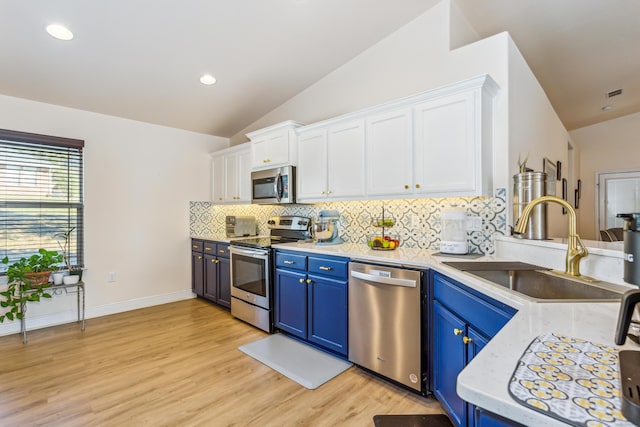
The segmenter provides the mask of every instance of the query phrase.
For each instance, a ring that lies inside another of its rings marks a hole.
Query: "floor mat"
[[[259,361],[296,382],[308,389],[314,389],[348,369],[352,364],[278,333],[251,343],[240,346],[239,350]]]
[[[454,427],[447,416],[443,414],[421,414],[419,415],[377,415],[373,417],[375,427]]]

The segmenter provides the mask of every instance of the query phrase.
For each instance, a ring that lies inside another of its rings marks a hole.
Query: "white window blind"
[[[0,245],[0,259],[8,256],[10,263],[23,257],[27,257],[37,252],[39,248],[60,251],[59,243],[65,243],[57,236],[73,228],[67,248],[72,266],[83,266],[83,153],[84,141],[73,139],[34,134],[0,129]],[[6,272],[6,265],[0,263],[0,273]]]

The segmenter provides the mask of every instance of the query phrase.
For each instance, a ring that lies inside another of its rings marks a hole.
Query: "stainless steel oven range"
[[[270,236],[236,240],[232,240],[230,244],[231,306],[231,314],[235,317],[253,325],[267,332],[273,332],[273,288],[274,258],[271,244],[276,243],[292,242],[310,239],[311,219],[306,217],[292,216],[271,217],[267,223],[270,232]]]

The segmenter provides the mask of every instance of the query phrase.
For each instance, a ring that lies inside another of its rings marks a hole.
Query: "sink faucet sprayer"
[[[560,198],[553,196],[543,196],[533,200],[525,206],[520,217],[517,221],[514,230],[514,234],[521,234],[525,232],[533,209],[539,204],[547,202],[553,202],[561,205],[568,211],[569,219],[569,228],[568,245],[566,255],[566,265],[564,275],[590,280],[590,279],[580,274],[580,260],[588,255],[588,252],[577,233],[577,218],[576,213],[572,206],[566,201]]]

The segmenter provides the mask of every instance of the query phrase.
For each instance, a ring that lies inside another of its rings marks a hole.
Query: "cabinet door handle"
[[[332,194],[332,192],[330,189],[327,193],[328,195]]]
[[[460,329],[456,328],[454,328],[453,332],[455,336],[463,334],[464,331]]]
[[[217,251],[222,254],[226,253],[227,252],[223,249],[221,249]]]
[[[194,249],[198,249],[198,245],[194,245],[192,246]]]
[[[309,284],[313,283],[312,282],[312,280],[310,279],[306,279],[306,283]]]
[[[264,158],[263,163],[268,163],[272,160],[268,159],[265,159]]]
[[[472,342],[473,340],[473,339],[466,336],[464,336],[463,339],[463,343],[466,345]]]
[[[209,251],[213,249],[209,247],[205,247],[205,250]]]
[[[215,264],[217,264],[221,262],[217,259],[212,259],[211,262]]]
[[[299,281],[301,283],[305,283],[305,279],[304,278],[300,278]]]
[[[320,270],[326,271],[330,271],[334,269],[331,267],[324,266],[320,266],[319,269]]]
[[[198,256],[199,261],[201,258],[202,260],[202,256]]]
[[[283,263],[288,265],[292,265],[296,263],[293,261],[288,260],[284,260]]]
[[[325,191],[320,191],[322,192],[319,194],[323,195],[327,193]]]
[[[405,189],[409,189],[411,187],[409,185],[405,185],[404,187]]]
[[[415,188],[419,189],[420,188],[420,184],[416,184],[415,187]]]

